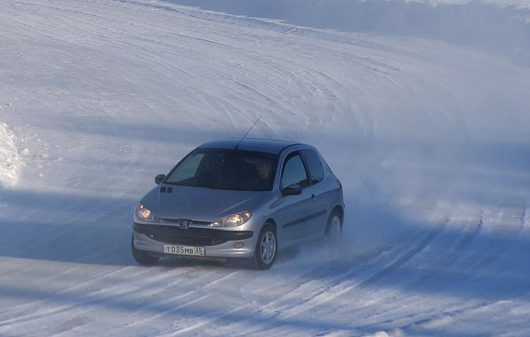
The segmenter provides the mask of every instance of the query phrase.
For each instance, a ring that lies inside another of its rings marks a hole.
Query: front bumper
[[[173,245],[200,246],[205,247],[205,253],[207,257],[241,258],[253,256],[256,242],[255,238],[252,231],[238,231],[203,228],[192,227],[188,229],[181,229],[175,226],[143,224],[134,223],[133,229],[134,235],[134,247],[137,249],[164,255],[164,245]],[[237,243],[237,248],[233,245]]]

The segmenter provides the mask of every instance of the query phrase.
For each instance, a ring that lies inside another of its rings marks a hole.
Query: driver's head
[[[269,179],[271,174],[271,169],[272,169],[270,161],[266,161],[264,160],[259,163],[258,164],[257,169],[258,175],[259,175],[261,179]]]

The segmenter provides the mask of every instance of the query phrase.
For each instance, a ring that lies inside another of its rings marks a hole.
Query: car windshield
[[[216,189],[248,191],[263,191],[272,190],[274,180],[276,165],[276,156],[268,153],[223,149],[197,149],[184,158],[169,174],[165,183],[176,185],[198,187],[204,187]]]

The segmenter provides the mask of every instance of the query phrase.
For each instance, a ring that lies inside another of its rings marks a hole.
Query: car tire
[[[335,244],[340,241],[342,234],[343,220],[342,215],[336,208],[331,214],[328,221],[326,228],[326,239],[329,244]]]
[[[276,258],[278,250],[278,242],[276,232],[274,228],[271,224],[265,224],[260,233],[256,245],[254,257],[254,264],[257,269],[264,270],[269,269],[273,264]]]
[[[135,248],[134,243],[134,236],[131,240],[131,249],[133,257],[136,262],[141,265],[148,266],[154,265],[158,262],[159,258],[160,257],[154,256],[146,251],[140,250]]]

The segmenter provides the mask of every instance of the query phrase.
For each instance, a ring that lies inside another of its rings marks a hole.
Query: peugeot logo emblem
[[[190,220],[183,220],[179,219],[178,221],[177,219],[176,226],[180,229],[189,229],[191,222]]]

